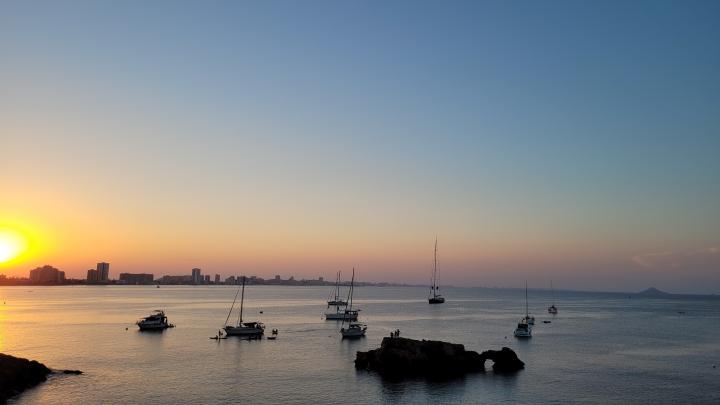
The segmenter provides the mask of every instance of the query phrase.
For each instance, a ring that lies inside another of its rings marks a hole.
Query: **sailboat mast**
[[[526,282],[525,294],[526,302],[526,319],[529,315],[528,304],[527,285],[527,280]]]
[[[556,306],[554,305],[555,303],[555,297],[553,285],[552,281],[551,280],[551,285],[552,301],[552,306]]]
[[[237,297],[240,291],[239,290],[237,291],[232,304],[224,325],[227,325],[228,322],[235,304]]]
[[[433,295],[434,299],[437,295],[436,293],[437,287],[437,239],[436,237],[434,252],[434,258],[433,279]]]
[[[244,301],[244,295],[245,283],[246,279],[244,275],[242,278],[242,286],[241,301],[239,318],[238,325],[239,326],[241,325],[243,320],[242,318]]]
[[[339,286],[340,288],[339,282],[340,284],[340,271],[338,271],[336,280],[335,295],[335,301],[336,303],[339,299],[339,295],[340,291]]]
[[[349,295],[349,300],[348,304],[350,311],[352,308],[353,291],[354,287],[354,268],[353,266],[352,274],[350,290]]]

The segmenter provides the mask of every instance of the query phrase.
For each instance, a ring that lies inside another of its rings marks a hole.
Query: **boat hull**
[[[328,320],[337,320],[354,321],[358,319],[358,315],[356,314],[334,313],[326,313],[325,315],[325,319]]]
[[[517,331],[517,329],[514,333],[514,336],[517,338],[531,338],[532,336],[531,332],[521,331]]]
[[[157,331],[166,329],[172,327],[168,324],[158,325],[146,325],[138,324],[139,330],[142,331]]]
[[[238,327],[228,326],[224,328],[224,329],[227,336],[233,336],[254,337],[258,337],[264,335],[264,330],[259,328],[247,327]]]
[[[363,324],[355,324],[352,326],[347,328],[341,328],[340,332],[343,338],[360,338],[365,336],[367,327]]]
[[[442,297],[433,297],[428,299],[430,305],[431,304],[441,304],[445,302],[445,299]]]

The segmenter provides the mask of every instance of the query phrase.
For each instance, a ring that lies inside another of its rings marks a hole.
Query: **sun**
[[[0,228],[0,264],[9,262],[24,253],[27,248],[27,239],[19,232],[5,228]]]

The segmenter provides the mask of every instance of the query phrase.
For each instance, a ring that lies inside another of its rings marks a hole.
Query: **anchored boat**
[[[136,323],[141,331],[159,330],[163,330],[169,328],[174,327],[174,325],[169,323],[164,311],[160,310],[155,310],[152,314],[139,320]]]
[[[242,282],[241,292],[241,300],[237,324],[235,326],[227,324],[235,304],[238,293],[236,295],[223,328],[227,336],[238,336],[252,338],[259,338],[263,336],[265,328],[264,324],[258,321],[248,322],[243,322],[244,293],[246,279],[243,275]]]
[[[437,276],[438,272],[437,265],[437,237],[435,242],[434,259],[434,263],[432,277],[432,284],[430,288],[431,294],[428,299],[429,304],[440,304],[445,302],[445,298],[438,293],[439,287],[437,284]]]
[[[355,338],[364,337],[366,333],[367,327],[365,324],[350,320],[348,320],[348,326],[346,329],[344,326],[346,321],[344,318],[340,331],[343,338]],[[354,285],[354,268],[349,292],[348,297],[348,308],[345,312],[354,313],[356,320],[357,318],[357,311],[353,311],[352,308]]]

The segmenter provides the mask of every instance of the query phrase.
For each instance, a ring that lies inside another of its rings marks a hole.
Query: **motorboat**
[[[518,323],[516,328],[514,332],[514,336],[518,338],[528,338],[532,337],[532,329],[530,325],[527,323],[522,321]]]
[[[173,327],[175,326],[169,323],[164,311],[160,310],[155,310],[152,314],[139,320],[136,323],[141,331],[162,330]]]
[[[350,322],[347,328],[342,327],[340,331],[343,338],[355,338],[364,337],[367,329],[367,325],[357,322]]]

